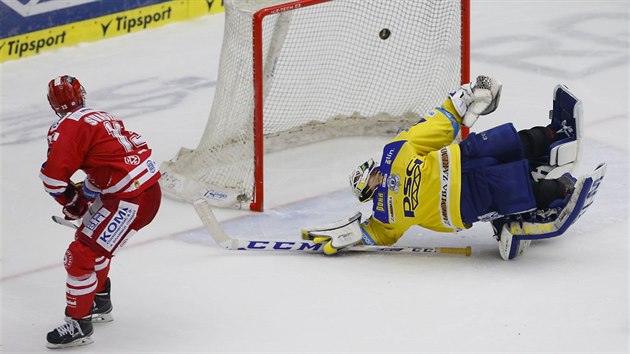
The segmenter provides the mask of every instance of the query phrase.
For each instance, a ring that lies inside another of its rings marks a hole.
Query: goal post
[[[207,125],[196,149],[181,149],[175,158],[161,165],[163,189],[166,195],[190,202],[205,198],[213,206],[240,208],[262,211],[264,196],[264,153],[335,137],[359,135],[383,135],[394,136],[397,130],[411,126],[427,111],[446,97],[446,93],[469,80],[469,0],[301,0],[288,2],[284,0],[226,0],[225,5],[225,26],[216,91]]]

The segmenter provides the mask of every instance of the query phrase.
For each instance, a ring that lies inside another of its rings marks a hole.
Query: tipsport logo
[[[106,22],[101,23],[103,37],[107,35],[110,28],[116,32],[124,32],[128,33],[135,29],[146,29],[151,24],[170,20],[172,16],[172,8],[169,6],[166,10],[158,11],[141,16],[130,16],[124,15],[118,16]]]
[[[16,55],[20,57],[29,52],[39,53],[39,51],[48,47],[53,47],[62,45],[65,43],[66,35],[66,31],[62,31],[61,33],[46,37],[30,41],[22,41],[19,39],[11,40],[0,44],[0,51],[6,46],[8,56]]]

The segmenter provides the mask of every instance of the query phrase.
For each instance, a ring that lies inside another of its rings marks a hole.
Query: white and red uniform
[[[75,239],[68,248],[64,261],[68,273],[67,290],[67,313],[74,318],[80,318],[89,314],[95,292],[104,286],[109,270],[109,261],[117,249],[125,243],[131,235],[152,221],[160,206],[161,192],[158,182],[160,172],[151,157],[151,150],[141,136],[125,129],[122,121],[108,113],[87,108],[79,108],[63,116],[48,131],[48,158],[42,166],[40,176],[47,192],[56,197],[66,192],[72,176],[77,170],[83,170],[86,174],[82,192],[89,198],[97,198],[83,218],[82,224],[76,232]]]

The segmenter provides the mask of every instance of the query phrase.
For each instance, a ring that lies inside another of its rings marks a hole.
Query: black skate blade
[[[111,322],[114,320],[112,315],[110,314],[112,313],[105,313],[103,314],[95,314],[91,315],[91,322],[94,323],[102,323]],[[70,321],[71,317],[66,316],[65,319],[66,322]]]
[[[112,315],[110,314],[112,313],[105,313],[103,314],[94,314],[91,319],[92,321],[92,323],[102,323],[111,322],[114,320]]]

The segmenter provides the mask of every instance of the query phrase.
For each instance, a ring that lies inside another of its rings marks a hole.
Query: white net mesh
[[[461,0],[412,1],[406,0],[334,0],[266,16],[263,20],[262,42],[263,74],[255,78],[263,81],[263,129],[267,151],[345,135],[366,135],[393,134],[399,127],[407,127],[416,122],[421,114],[442,101],[449,91],[460,85],[461,76]],[[254,192],[254,114],[255,104],[253,58],[253,14],[260,9],[284,3],[286,1],[233,0],[225,2],[226,18],[217,89],[209,119],[199,146],[194,150],[182,149],[176,158],[162,165],[164,190],[169,195],[191,201],[205,196],[213,205],[234,207],[248,206]]]

